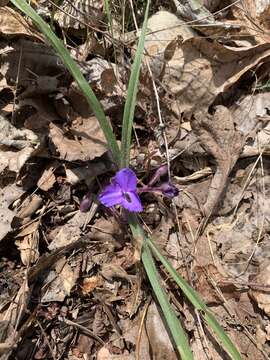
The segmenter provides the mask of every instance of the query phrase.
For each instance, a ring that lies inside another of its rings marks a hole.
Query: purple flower
[[[115,177],[111,180],[111,184],[106,187],[102,193],[98,197],[100,202],[107,207],[111,207],[119,204],[131,212],[139,212],[143,210],[141,202],[139,197],[137,193],[137,178],[134,172],[128,168],[124,168],[116,173]]]

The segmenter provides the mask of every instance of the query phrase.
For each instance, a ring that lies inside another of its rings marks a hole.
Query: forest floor
[[[178,357],[143,268],[134,255],[134,246],[123,209],[117,207],[110,209],[101,205],[96,197],[115,174],[116,168],[102,131],[85,98],[58,56],[35,26],[8,1],[1,1],[0,14],[0,186],[0,359],[137,360],[172,360]],[[151,4],[135,114],[130,166],[139,178],[139,186],[146,185],[162,165],[168,165],[171,183],[179,189],[179,194],[171,199],[156,193],[141,194],[143,211],[138,215],[142,224],[162,253],[200,295],[239,350],[243,359],[257,360],[270,358],[270,79],[270,3],[262,0],[222,1],[207,1],[195,11],[193,6],[197,1],[156,1]],[[55,2],[40,0],[30,3],[64,42],[100,101],[119,141],[121,137],[121,126],[129,76],[139,34],[135,29],[142,26],[145,2],[110,0],[112,23],[107,22],[103,1],[85,0]],[[187,334],[195,360],[229,359],[213,336],[211,332],[157,260],[163,286]],[[166,174],[158,181],[169,181]]]

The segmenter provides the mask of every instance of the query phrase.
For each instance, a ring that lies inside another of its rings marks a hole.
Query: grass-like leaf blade
[[[182,360],[192,360],[193,356],[185,332],[182,327],[181,323],[177,317],[175,312],[172,308],[170,303],[168,299],[168,296],[162,288],[160,278],[154,262],[154,260],[147,244],[145,241],[146,238],[144,232],[139,223],[135,215],[129,215],[129,223],[134,239],[139,239],[143,240],[142,253],[141,258],[146,272],[154,293],[159,304],[161,308],[169,329],[173,339],[176,347],[180,355]]]
[[[225,350],[226,350],[233,360],[241,360],[241,356],[239,352],[225,332],[219,324],[213,315],[197,293],[193,289],[176,271],[170,263],[159,251],[152,241],[147,237],[146,241],[148,245],[156,256],[161,262],[177,284],[181,289],[186,297],[199,312],[214,332],[219,340],[220,340]]]
[[[121,161],[121,167],[129,167],[130,149],[134,114],[138,87],[140,70],[144,47],[144,45],[147,27],[148,14],[149,12],[150,0],[148,0],[146,6],[143,25],[141,31],[140,35],[137,49],[134,61],[131,69],[131,73],[128,86],[127,97],[124,109],[124,113],[123,117],[121,139],[121,154],[122,152]]]

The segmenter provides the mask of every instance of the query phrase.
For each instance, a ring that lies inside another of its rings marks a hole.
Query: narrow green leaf
[[[152,287],[155,295],[161,308],[175,344],[180,355],[182,360],[192,360],[193,356],[185,332],[182,327],[180,322],[170,304],[167,295],[161,286],[160,281],[159,275],[156,268],[152,255],[147,245],[144,240],[142,250],[142,254],[141,256],[144,267]],[[139,223],[135,215],[130,214],[129,219],[129,223],[134,239],[141,239],[145,240],[145,236],[144,232]]]
[[[146,242],[153,252],[161,262],[169,273],[188,299],[193,305],[201,314],[205,320],[215,333],[217,337],[221,342],[225,350],[226,350],[233,360],[241,360],[241,356],[239,352],[225,332],[219,324],[213,315],[197,293],[191,287],[176,271],[166,258],[162,255],[154,244],[151,240],[147,237]]]
[[[127,99],[125,105],[123,118],[121,140],[121,167],[128,167],[129,163],[131,140],[132,131],[133,123],[134,112],[135,110],[136,98],[139,80],[140,68],[143,54],[145,38],[146,34],[150,0],[147,0],[147,2],[143,24],[135,57],[134,62],[132,66],[131,73],[129,81],[127,95]]]
[[[93,91],[85,79],[75,61],[71,57],[68,51],[65,47],[63,43],[53,32],[48,25],[35,11],[25,0],[11,0],[14,6],[31,18],[35,24],[40,30],[47,38],[49,42],[57,52],[65,65],[70,72],[71,73],[86,97],[89,104],[96,117],[99,122],[108,143],[108,145],[112,152],[115,162],[120,166],[120,150],[116,141],[114,134],[110,125],[106,118],[105,114],[102,108],[100,103],[96,97]]]

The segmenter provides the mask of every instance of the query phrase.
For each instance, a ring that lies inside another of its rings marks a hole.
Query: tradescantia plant
[[[152,241],[145,233],[137,218],[136,213],[143,210],[139,196],[139,192],[152,191],[157,191],[166,196],[172,197],[179,191],[169,182],[154,187],[166,169],[161,167],[146,187],[137,189],[137,179],[135,173],[129,169],[129,158],[133,120],[139,77],[140,68],[144,45],[150,1],[146,1],[145,16],[133,65],[129,82],[127,99],[124,112],[122,131],[121,152],[118,146],[115,137],[98,100],[76,64],[63,44],[56,36],[50,28],[25,0],[10,0],[13,5],[31,18],[34,23],[42,32],[57,52],[83,92],[100,124],[116,163],[120,169],[110,183],[99,196],[100,202],[107,206],[120,205],[129,211],[128,221],[134,239],[142,243],[141,259],[156,298],[160,306],[177,350],[183,360],[190,360],[194,358],[188,342],[187,337],[175,312],[171,306],[167,295],[162,286],[153,255],[160,260],[170,275],[178,285],[184,295],[197,310],[208,325],[213,331],[223,347],[233,360],[241,360],[241,355],[200,297],[178,273],[172,266],[169,261],[162,256]],[[105,0],[106,8],[109,14],[109,1]]]

